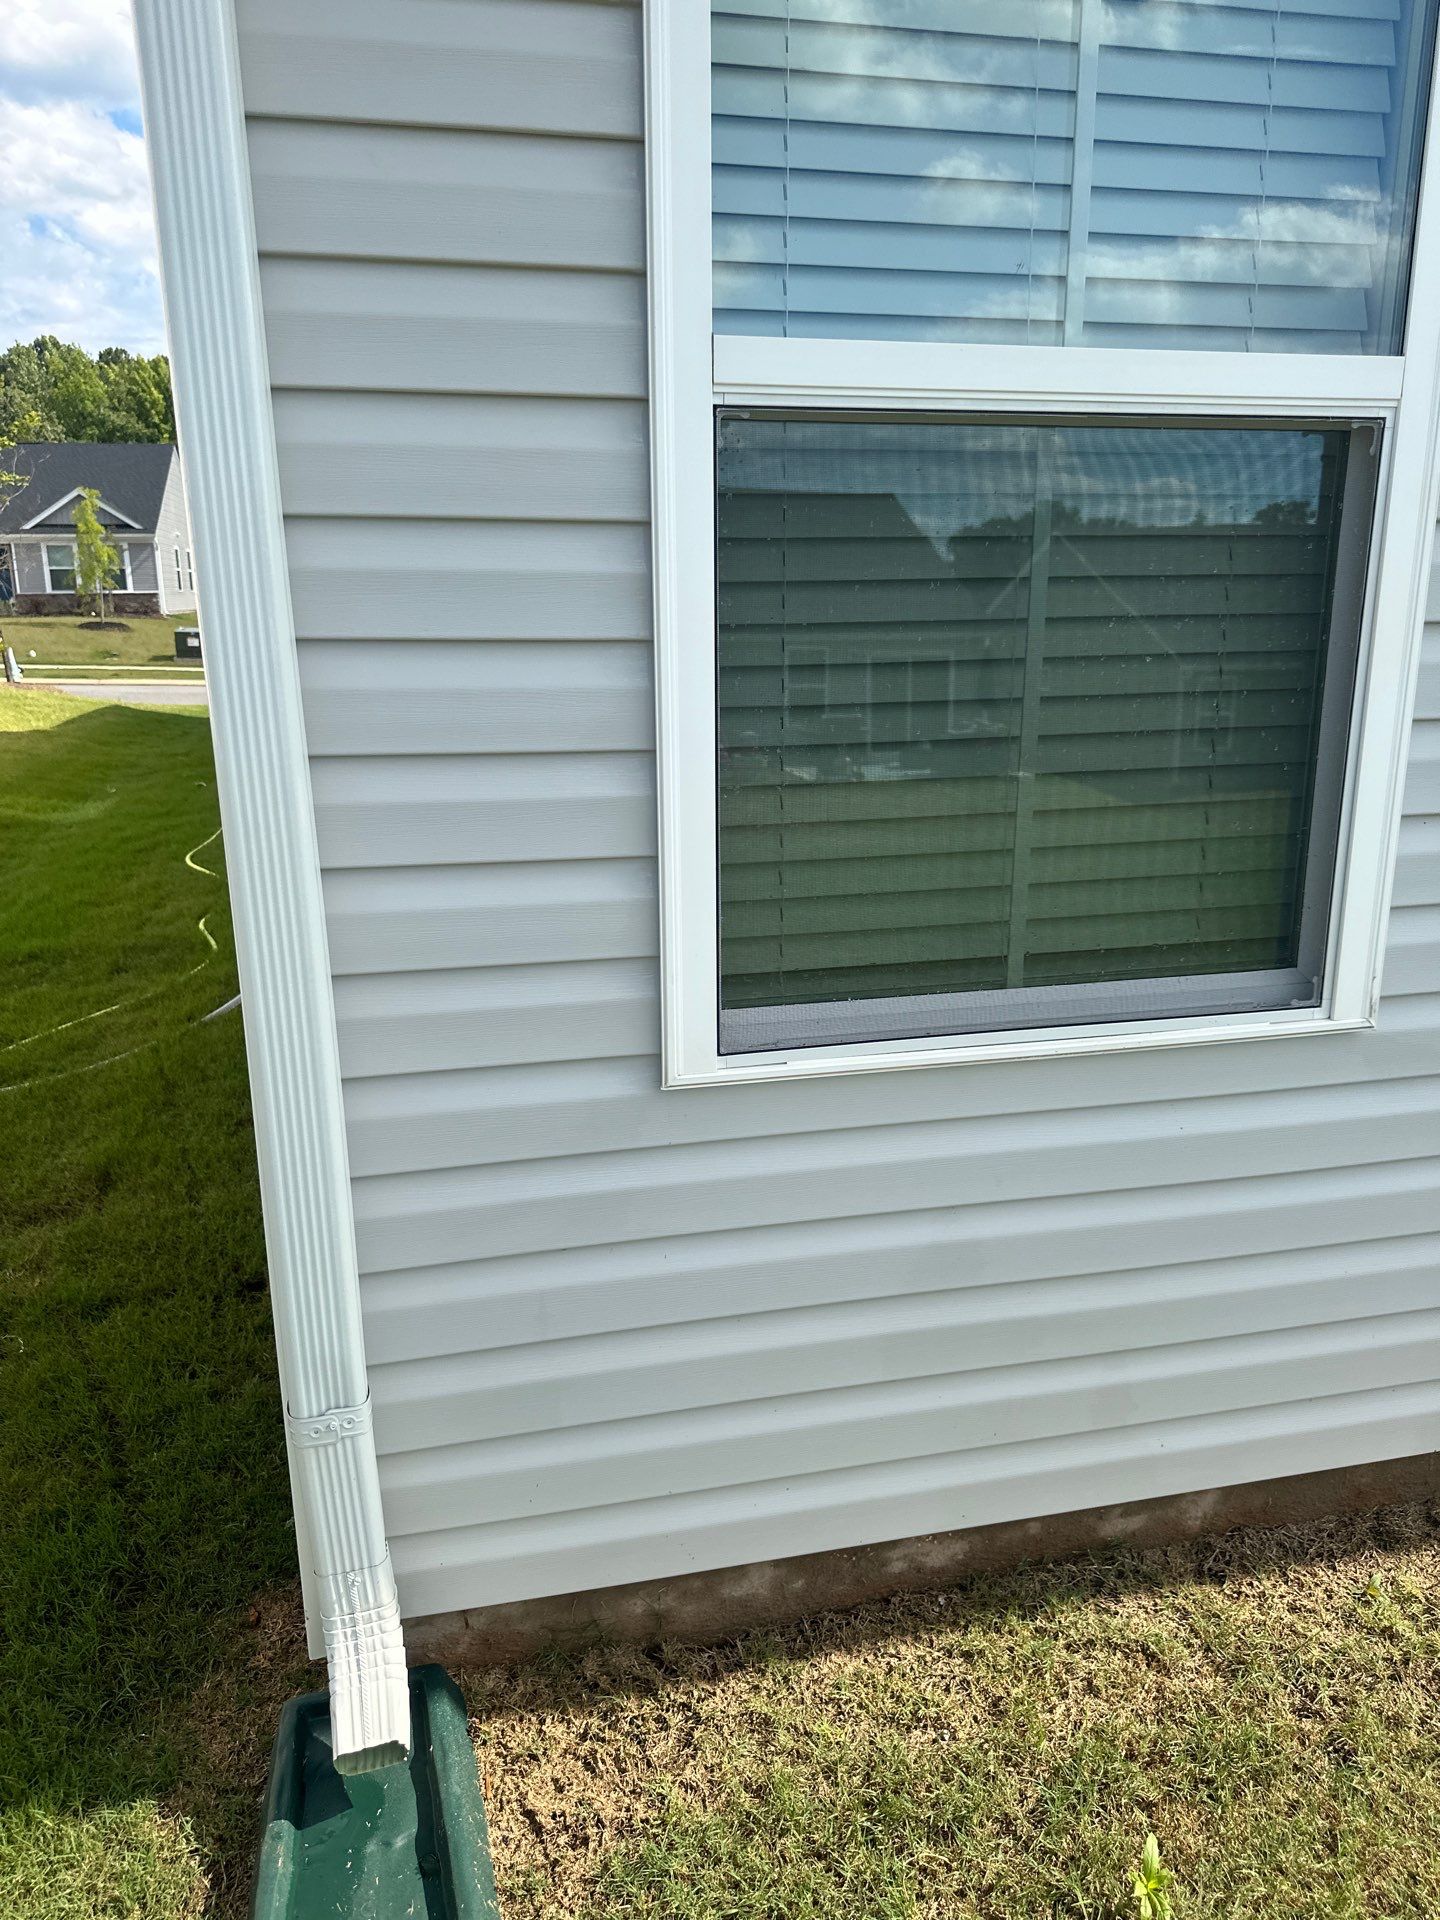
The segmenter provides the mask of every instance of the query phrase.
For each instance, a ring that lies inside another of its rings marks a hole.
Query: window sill
[[[1229,1016],[1202,1024],[1187,1020],[1010,1033],[973,1037],[795,1049],[762,1055],[715,1055],[666,1069],[662,1084],[669,1089],[931,1067],[978,1064],[1003,1060],[1037,1060],[1362,1031],[1376,1027],[1373,1016],[1342,1017],[1311,1009],[1281,1014]]]

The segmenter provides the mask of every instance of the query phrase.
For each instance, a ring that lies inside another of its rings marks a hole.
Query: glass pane
[[[1348,586],[1340,576],[1342,502],[1359,432],[1329,427],[1029,423],[722,414],[718,423],[719,769],[722,1008],[730,1010],[999,994],[994,1024],[1024,1024],[1013,995],[1064,987],[1043,1020],[1101,1017],[1078,989],[1116,982],[1216,981],[1221,1004],[1312,1004],[1316,998],[1368,519],[1365,500],[1347,522]],[[936,1009],[894,1009],[901,1032]],[[787,1030],[797,1043],[817,1031],[803,1019]]]
[[[1349,353],[1399,352],[1436,0],[1280,0],[1261,8],[1219,0],[796,0],[725,0],[713,10],[714,322],[719,333]]]

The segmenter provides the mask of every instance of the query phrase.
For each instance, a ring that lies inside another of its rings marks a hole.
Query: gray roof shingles
[[[27,482],[0,509],[0,534],[15,534],[34,516],[79,487],[95,487],[106,501],[145,532],[154,531],[176,449],[169,444],[22,443],[0,454],[0,470],[17,473]],[[53,524],[70,523],[72,508],[62,508]],[[101,510],[102,522],[111,519]]]

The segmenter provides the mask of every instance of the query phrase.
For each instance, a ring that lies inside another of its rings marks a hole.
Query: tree
[[[163,355],[136,355],[120,347],[103,348],[93,359],[84,349],[47,334],[0,352],[0,441],[174,442],[175,428],[168,359]]]
[[[45,372],[48,391],[48,410],[60,429],[59,438],[68,441],[86,441],[100,439],[108,411],[107,384],[97,365],[83,349],[55,341],[45,359]]]
[[[96,511],[100,496],[96,489],[83,489],[73,514],[76,540],[76,592],[94,597],[98,618],[103,622],[106,618],[106,593],[118,577],[120,560],[118,550],[106,540],[106,531]]]
[[[169,364],[165,356],[133,356],[120,349],[104,349],[98,357],[98,367],[105,386],[104,432],[99,436],[108,441],[174,441],[174,419]]]
[[[54,439],[55,435],[45,430],[44,411],[44,377],[39,355],[34,345],[17,344],[0,356],[0,436],[12,444],[27,437],[20,429],[21,419],[29,421],[36,429],[30,437],[36,439]]]
[[[29,476],[11,468],[9,456],[13,455],[18,443],[32,441],[38,437],[33,429],[37,423],[37,416],[32,412],[19,415],[11,431],[0,433],[0,512],[9,505],[11,499],[28,484]]]

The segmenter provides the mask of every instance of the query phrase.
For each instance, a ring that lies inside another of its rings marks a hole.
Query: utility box
[[[199,627],[176,627],[174,634],[174,648],[176,660],[201,661],[201,642]]]

